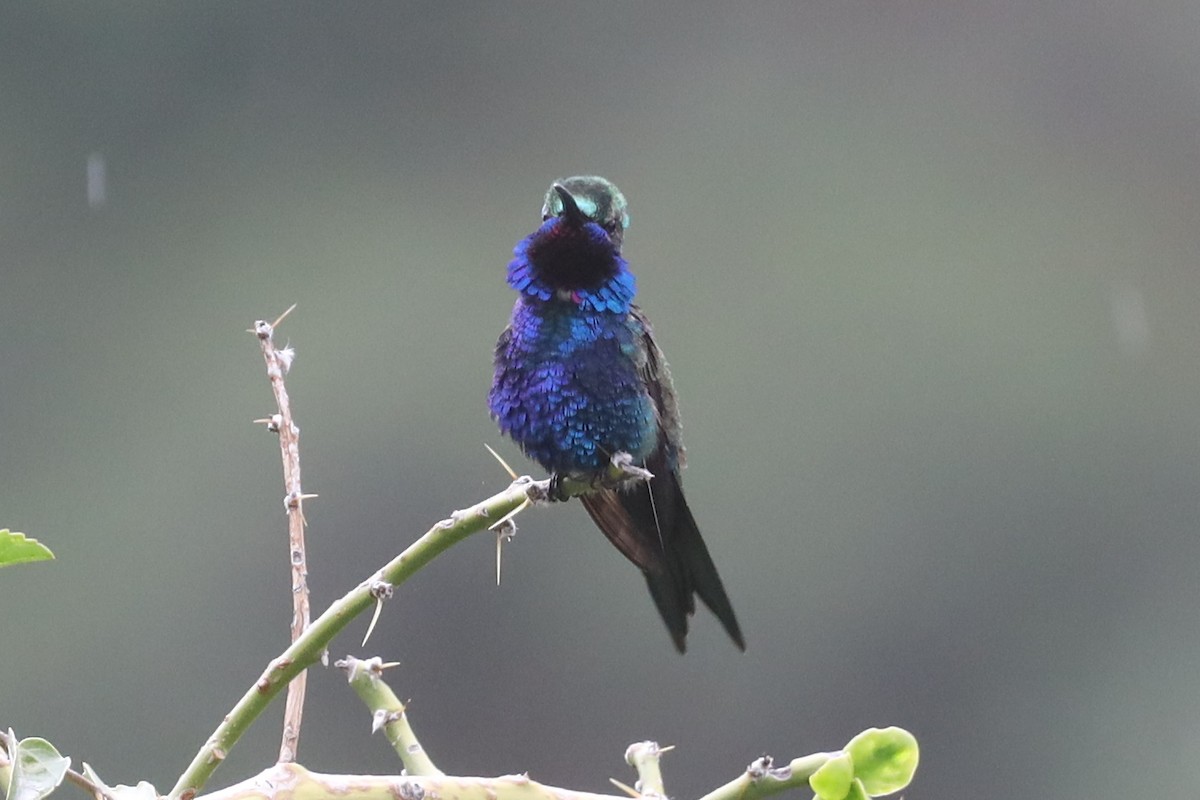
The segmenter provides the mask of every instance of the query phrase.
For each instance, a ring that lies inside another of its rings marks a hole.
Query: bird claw
[[[648,481],[654,477],[653,473],[641,466],[634,463],[632,455],[626,452],[618,452],[611,459],[610,477],[615,475],[615,482],[619,483],[629,480],[639,480]]]
[[[546,499],[551,502],[562,502],[568,500],[569,496],[564,485],[565,477],[559,473],[555,473],[550,476],[549,487],[547,492]]]
[[[552,473],[543,492],[535,483],[529,490],[530,500],[536,503],[549,503],[566,501],[579,492],[578,485],[583,482],[592,489],[617,489],[632,481],[648,481],[654,477],[652,472],[634,463],[632,455],[626,452],[619,452],[613,456],[607,469],[592,475]]]

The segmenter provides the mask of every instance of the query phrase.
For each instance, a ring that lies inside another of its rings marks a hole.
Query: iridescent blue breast
[[[655,408],[643,379],[646,354],[641,348],[641,324],[628,314],[592,310],[586,304],[568,300],[544,301],[522,297],[517,301],[510,326],[497,344],[494,379],[488,406],[503,432],[515,440],[524,452],[549,471],[561,473],[594,473],[605,469],[613,454],[626,451],[639,460],[653,452],[658,436]]]

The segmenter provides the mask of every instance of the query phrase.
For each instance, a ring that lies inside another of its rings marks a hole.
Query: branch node
[[[364,661],[350,656],[345,657],[334,662],[335,668],[339,669],[346,673],[347,681],[353,681],[363,667],[364,669]]]
[[[379,580],[370,582],[369,589],[371,596],[378,600],[389,600],[393,597],[395,589],[394,585],[385,581]]]
[[[423,800],[425,796],[424,788],[417,781],[403,780],[397,788],[397,794],[400,800]]]
[[[755,781],[761,780],[765,777],[772,771],[774,762],[770,755],[765,754],[752,762],[747,766],[746,773],[750,780]]]
[[[263,424],[269,432],[279,434],[282,424],[282,416],[277,413],[267,418],[258,418],[251,421],[255,424]]]
[[[294,491],[285,495],[284,501],[285,513],[290,513],[291,511],[298,510],[302,512],[302,505],[304,500],[313,499],[320,496],[314,493],[302,493]]]
[[[666,794],[662,778],[659,762],[662,754],[669,751],[672,747],[661,748],[655,741],[644,741],[632,744],[626,750],[625,759],[630,765],[634,766],[639,776],[639,780],[635,784],[635,788],[641,796],[646,797],[666,798]]]
[[[533,505],[544,505],[552,502],[552,489],[553,479],[538,482],[527,476],[522,476],[513,481],[512,488],[524,487],[527,498]]]
[[[391,711],[384,709],[377,709],[372,716],[372,735],[383,729],[385,726],[402,718],[404,712]]]

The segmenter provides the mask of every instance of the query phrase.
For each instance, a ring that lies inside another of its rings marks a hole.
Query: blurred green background
[[[483,443],[530,468],[485,413],[492,346],[514,299],[502,280],[513,243],[537,224],[542,196],[552,179],[591,171],[614,179],[632,203],[626,252],[677,378],[690,454],[688,494],[744,625],[750,650],[739,655],[705,611],[696,618],[687,656],[676,656],[638,576],[573,504],[527,514],[495,587],[491,536],[458,546],[398,593],[365,652],[403,661],[391,678],[439,766],[466,775],[517,772],[595,792],[632,777],[620,755],[642,737],[679,745],[664,763],[670,793],[689,798],[729,779],[764,751],[781,758],[837,747],[867,725],[904,725],[920,738],[923,764],[906,797],[1185,797],[1200,782],[1200,223],[1200,6],[1192,2],[896,2],[601,4],[5,3],[0,16],[0,523],[48,542],[58,561],[0,572],[0,724],[48,738],[112,782],[149,778],[165,791],[212,728],[286,642],[290,609],[280,469],[275,439],[249,422],[273,407],[251,323],[300,303],[281,334],[299,350],[289,383],[303,441],[314,609],[319,611],[444,515],[508,485]],[[395,761],[338,673],[313,672],[300,760],[324,771],[397,771]],[[275,759],[278,706],[233,754],[216,783],[242,779]],[[358,654],[364,619],[332,651]]]

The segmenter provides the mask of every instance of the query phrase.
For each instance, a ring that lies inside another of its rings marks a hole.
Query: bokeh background
[[[764,751],[781,758],[835,748],[867,725],[904,725],[920,738],[923,764],[906,797],[1186,797],[1200,781],[1200,219],[1200,6],[1193,2],[843,2],[795,3],[8,3],[0,21],[0,524],[43,539],[59,560],[0,573],[0,725],[47,738],[115,783],[147,778],[165,791],[230,705],[286,643],[290,607],[277,443],[252,421],[273,407],[251,323],[300,303],[281,334],[299,350],[289,383],[302,437],[314,601],[317,612],[446,514],[508,485],[484,442],[529,469],[485,414],[492,346],[514,299],[502,280],[513,242],[536,226],[543,193],[553,179],[587,171],[613,178],[632,203],[626,252],[677,378],[691,460],[686,486],[750,641],[743,656],[702,611],[685,657],[676,656],[636,573],[591,526],[578,504],[526,514],[496,588],[490,535],[460,545],[399,591],[365,652],[362,619],[333,649],[403,661],[391,676],[429,750],[448,772],[489,775],[527,770],[543,781],[597,791],[633,776],[620,758],[627,743],[648,737],[679,746],[664,763],[669,792],[686,799],[726,781]],[[326,772],[399,769],[338,672],[313,672],[300,760]],[[237,748],[213,785],[237,781],[275,759],[279,706]]]

